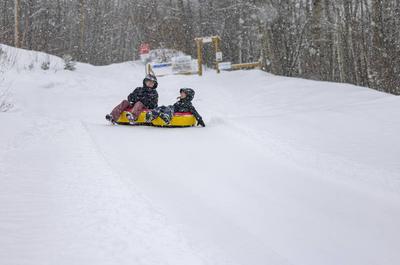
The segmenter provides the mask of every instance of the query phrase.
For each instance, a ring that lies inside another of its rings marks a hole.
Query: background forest
[[[301,77],[311,79],[350,83],[400,95],[400,1],[396,0],[200,0],[0,0],[0,43],[41,51],[61,56],[71,54],[75,60],[100,65],[115,63],[138,58],[138,48],[141,43],[146,42],[150,43],[152,48],[173,48],[195,56],[195,37],[214,35],[221,35],[224,60],[237,63],[261,60],[264,70],[279,75]],[[210,66],[214,55],[209,52],[206,61]]]

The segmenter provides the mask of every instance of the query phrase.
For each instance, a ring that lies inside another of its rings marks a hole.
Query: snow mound
[[[62,59],[56,56],[51,55],[41,52],[27,50],[23,49],[19,49],[9,46],[0,43],[0,72],[4,72],[10,70],[14,70],[18,72],[45,68],[44,64],[48,64],[48,70],[58,71],[64,69],[64,63]]]

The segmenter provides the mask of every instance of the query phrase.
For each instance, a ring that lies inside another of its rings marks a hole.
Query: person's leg
[[[162,113],[160,113],[160,118],[167,124],[169,124],[171,122],[174,112],[173,113],[173,108],[172,106],[168,106],[163,109]]]
[[[130,107],[130,104],[127,100],[123,100],[122,102],[113,109],[111,113],[110,113],[113,119],[113,120],[117,121],[119,118],[122,112],[126,110]]]
[[[159,106],[161,107],[156,107],[156,108],[149,111],[146,115],[146,121],[149,122],[150,122],[158,117],[162,111],[163,106]]]
[[[169,120],[172,120],[174,114],[174,110],[172,106],[168,106],[165,111],[164,111],[167,116],[168,114]]]
[[[131,112],[133,116],[134,120],[137,120],[138,116],[139,118],[140,113],[144,111],[146,108],[144,104],[141,102],[139,101],[135,103],[131,111]]]

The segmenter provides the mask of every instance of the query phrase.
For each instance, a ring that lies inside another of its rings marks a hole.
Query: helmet
[[[154,82],[154,86],[153,89],[156,89],[158,85],[157,79],[155,75],[149,74],[147,74],[144,79],[143,82],[143,86],[146,87],[147,87],[145,83],[149,80]]]
[[[188,101],[192,101],[194,97],[195,93],[195,91],[193,89],[189,88],[181,88],[180,91],[180,93],[184,92],[186,94],[186,98]]]

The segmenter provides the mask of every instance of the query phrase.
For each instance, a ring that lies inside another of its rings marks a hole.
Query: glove
[[[198,125],[202,125],[200,126],[205,127],[205,122],[204,124],[203,120],[198,120]]]

